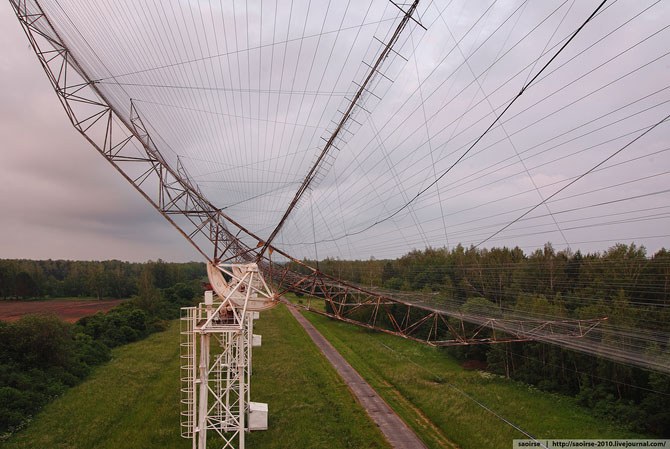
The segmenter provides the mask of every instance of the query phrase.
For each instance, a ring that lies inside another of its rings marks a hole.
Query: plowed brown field
[[[0,301],[0,320],[13,321],[17,320],[24,315],[34,313],[54,313],[69,322],[75,322],[80,318],[85,316],[94,314],[99,311],[106,312],[121,303],[124,300],[67,300],[63,301],[55,300],[50,300],[46,301]]]

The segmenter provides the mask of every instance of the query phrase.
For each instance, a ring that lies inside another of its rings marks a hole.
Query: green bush
[[[170,319],[178,317],[180,307],[192,305],[196,290],[190,284],[181,283],[163,290],[149,289],[153,299],[145,297],[143,301],[127,301],[105,314],[100,313],[82,318],[74,324],[67,323],[53,315],[28,315],[12,323],[0,322],[0,435],[8,436],[27,422],[31,416],[47,403],[88,376],[92,368],[109,360],[111,356],[111,348],[142,339],[151,333],[166,330]]]

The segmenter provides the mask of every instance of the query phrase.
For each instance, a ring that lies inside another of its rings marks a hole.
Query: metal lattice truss
[[[242,250],[238,245],[238,241],[228,230],[230,219],[203,197],[198,187],[190,181],[188,174],[177,158],[176,167],[170,166],[162,156],[143,121],[135,104],[130,100],[130,115],[125,117],[112,110],[110,103],[87,75],[64,44],[37,2],[12,1],[15,12],[35,52],[74,128],[142,194],[207,260],[213,260],[202,250],[205,242],[214,245],[213,258],[217,260],[227,253],[239,254]]]
[[[244,414],[239,410],[244,410],[244,402],[247,395],[249,385],[245,381],[247,362],[246,348],[244,335],[241,336],[228,332],[214,335],[221,350],[219,354],[215,356],[208,369],[208,395],[214,399],[207,411],[207,421],[206,426],[207,430],[213,430],[223,439],[230,443],[237,437],[240,429],[244,429]],[[246,333],[246,329],[241,332]]]
[[[279,287],[279,297],[287,292],[297,292],[312,298],[322,299],[327,305],[325,309],[312,306],[312,300],[308,299],[307,304],[296,304],[283,300],[292,306],[361,326],[436,346],[445,346],[526,341],[535,340],[550,343],[559,343],[567,339],[580,338],[586,336],[605,319],[548,321],[544,320],[524,320],[484,317],[439,309],[425,304],[403,301],[376,293],[327,275],[315,269],[308,275],[298,274],[284,266],[270,262],[262,265],[266,278]]]
[[[217,264],[228,262],[247,263],[255,262],[273,291],[272,302],[285,301],[281,296],[287,292],[303,293],[323,300],[328,306],[322,310],[307,306],[297,306],[334,318],[433,345],[456,345],[533,340],[555,343],[584,336],[604,320],[538,321],[509,320],[501,318],[485,318],[437,309],[418,302],[409,302],[372,292],[328,275],[294,258],[253,233],[224,213],[205,198],[179,161],[171,164],[163,157],[136,105],[130,100],[129,115],[123,116],[115,110],[64,43],[37,1],[9,0],[35,52],[72,124],[103,157],[210,262]],[[302,273],[289,269],[288,261],[301,268]],[[273,254],[283,260],[272,261]]]
[[[240,286],[250,287],[252,278],[244,275],[244,280],[229,290],[227,296],[218,298],[215,302],[211,291],[206,293],[205,302],[196,307],[182,308],[181,329],[181,437],[192,440],[194,447],[207,448],[208,433],[217,435],[222,448],[244,447],[245,432],[250,429],[245,417],[249,414],[251,364],[253,340],[253,320],[257,317],[257,313],[246,310],[249,294],[241,307],[231,298]]]

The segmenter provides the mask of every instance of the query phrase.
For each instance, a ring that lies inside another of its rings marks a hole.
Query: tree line
[[[14,322],[0,321],[0,443],[24,426],[36,412],[46,404],[86,378],[94,367],[110,360],[112,348],[145,338],[152,333],[167,329],[169,321],[179,317],[181,307],[192,306],[204,290],[205,264],[169,264],[161,261],[142,264],[132,264],[115,261],[102,262],[36,261],[10,261],[6,266],[18,267],[17,273],[41,273],[46,281],[52,275],[59,283],[92,270],[114,271],[121,269],[128,273],[133,284],[119,296],[133,295],[129,301],[125,301],[107,313],[99,313],[82,318],[72,325],[51,314],[28,315]],[[80,294],[89,295],[88,290],[73,290],[67,295]],[[48,288],[48,283],[36,284],[41,288]]]
[[[396,292],[420,293],[423,301],[457,311],[479,310],[499,317],[518,312],[572,319],[608,317],[608,325],[644,331],[657,336],[657,341],[639,349],[640,353],[653,353],[670,365],[670,253],[664,248],[649,256],[643,246],[618,244],[601,253],[587,253],[555,250],[549,243],[528,255],[518,247],[485,249],[458,247],[416,250],[394,260],[352,260],[326,259],[318,262],[320,271],[371,289],[389,289],[389,297]],[[541,389],[575,397],[578,403],[592,409],[597,415],[617,421],[633,430],[670,437],[670,376],[539,342],[520,342],[445,348],[450,354],[504,376],[537,386]],[[600,336],[622,342],[626,335],[606,335]],[[316,261],[305,260],[309,265],[316,266]],[[302,270],[299,265],[294,264],[293,269]],[[404,318],[396,316],[398,323]]]
[[[145,264],[126,262],[116,260],[104,261],[35,260],[0,259],[0,300],[77,297],[110,298],[128,298],[139,293],[139,281]],[[150,262],[152,275],[158,288],[166,288],[178,283],[206,276],[206,267],[204,263],[169,263],[159,260],[155,262]]]

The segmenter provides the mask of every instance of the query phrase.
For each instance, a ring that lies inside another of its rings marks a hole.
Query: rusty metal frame
[[[309,270],[309,274],[301,274],[289,269],[286,265],[273,263],[269,258],[264,258],[259,267],[266,279],[276,279],[273,283],[280,301],[290,306],[367,328],[435,346],[457,346],[477,344],[519,342],[532,340],[558,344],[565,339],[583,338],[607,318],[573,320],[525,320],[484,317],[440,309],[418,302],[404,301],[374,292],[328,275],[297,260],[292,261]],[[306,305],[287,299],[283,295],[290,292],[296,292],[312,298],[318,298],[330,306],[330,312],[312,306],[311,301]]]
[[[41,8],[38,1],[9,0],[35,53],[73,126],[117,171],[209,261],[217,260],[227,250],[236,249],[242,243],[230,232],[227,217],[204,197],[195,184],[190,181],[188,174],[179,160],[174,168],[163,158],[147,129],[135,104],[130,99],[130,117],[123,117],[114,110],[105,96],[77,62]],[[200,238],[213,245],[213,259],[195,239]],[[176,216],[184,217],[181,223]]]
[[[314,309],[309,302],[307,306],[291,304],[297,307],[367,328],[438,346],[535,340],[558,344],[563,339],[583,337],[604,320],[538,321],[520,321],[477,317],[438,309],[416,302],[405,301],[376,293],[326,274],[294,258],[254,234],[210,203],[191,180],[180,160],[172,167],[161,154],[150,134],[138,108],[130,101],[130,113],[127,118],[117,112],[71,53],[42,9],[38,0],[9,0],[15,13],[74,128],[161,214],[210,262],[231,261],[242,263],[256,262],[274,292],[275,301],[289,303],[281,296],[288,291],[306,294],[319,299],[330,305],[332,312]],[[287,263],[277,263],[272,260],[273,251],[302,268],[305,274],[292,270]],[[240,237],[241,233],[252,244],[247,244]],[[489,329],[493,330],[491,337],[483,334]],[[407,13],[411,15],[417,1]],[[396,315],[405,317],[399,323]]]

